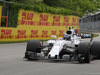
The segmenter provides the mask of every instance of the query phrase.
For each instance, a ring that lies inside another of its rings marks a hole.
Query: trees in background
[[[55,7],[55,8],[59,7],[72,10],[75,11],[83,12],[84,14],[88,9],[89,12],[93,12],[98,10],[99,7],[100,9],[100,0],[5,0],[8,1],[17,2],[23,4],[28,4],[28,5],[32,4],[30,5],[34,4],[38,4],[43,3],[49,6]]]
[[[99,10],[97,9],[100,8],[100,0],[4,0],[7,1],[13,2],[13,4],[9,6],[9,16],[8,25],[10,28],[12,24],[13,27],[16,27],[18,24],[17,25],[18,21],[18,13],[20,9],[26,10],[30,10],[34,11],[33,10],[37,12],[41,12],[39,13],[45,12],[53,14],[57,14],[68,15],[73,15],[81,17],[87,12],[85,11],[92,12]],[[3,4],[2,2],[1,5]]]
[[[93,12],[98,10],[99,7],[100,9],[100,0],[44,0],[43,3],[45,3],[47,5],[54,7],[60,7],[73,10],[76,11],[84,12],[85,13],[88,9],[89,12]]]
[[[37,4],[41,2],[43,2],[43,0],[6,0],[4,1],[16,2],[24,4]]]

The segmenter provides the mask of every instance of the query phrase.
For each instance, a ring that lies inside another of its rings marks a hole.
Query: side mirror
[[[51,35],[51,37],[57,39],[56,35]]]

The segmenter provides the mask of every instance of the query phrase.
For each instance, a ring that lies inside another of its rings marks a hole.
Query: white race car
[[[98,55],[99,57],[100,53],[100,42],[92,42],[92,38],[90,42],[83,42],[80,40],[81,38],[76,36],[75,30],[70,28],[69,26],[69,30],[66,31],[66,34],[65,32],[63,38],[60,37],[59,39],[48,40],[47,43],[50,45],[44,46],[43,47],[43,43],[42,45],[39,40],[29,40],[29,43],[28,41],[27,46],[25,54],[25,58],[29,60],[31,60],[43,58],[54,59],[52,60],[58,59],[62,59],[64,55],[68,55],[70,60],[73,58],[74,59],[78,61],[80,62],[78,63],[90,63],[92,57],[90,57],[94,55],[96,56]],[[51,35],[51,37],[56,38],[56,36],[55,35]],[[43,49],[47,47],[47,50],[43,50]]]

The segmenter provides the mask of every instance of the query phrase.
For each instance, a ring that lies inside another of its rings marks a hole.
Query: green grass
[[[24,40],[22,41],[0,41],[0,44],[5,44],[16,43],[26,43],[30,40]],[[42,40],[45,41],[50,40],[48,39],[44,39],[46,40]],[[40,41],[42,41],[41,39]]]
[[[0,41],[0,44],[4,44],[13,43],[21,43],[28,42],[28,40],[23,40],[25,41]]]
[[[100,35],[98,34],[93,34],[93,37],[98,37]]]

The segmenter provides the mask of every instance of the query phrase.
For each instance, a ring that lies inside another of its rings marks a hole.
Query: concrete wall
[[[86,23],[80,23],[79,28],[80,26],[80,32],[100,32],[100,22],[88,22]]]
[[[83,16],[80,20],[80,32],[100,32],[100,13],[93,15]]]

